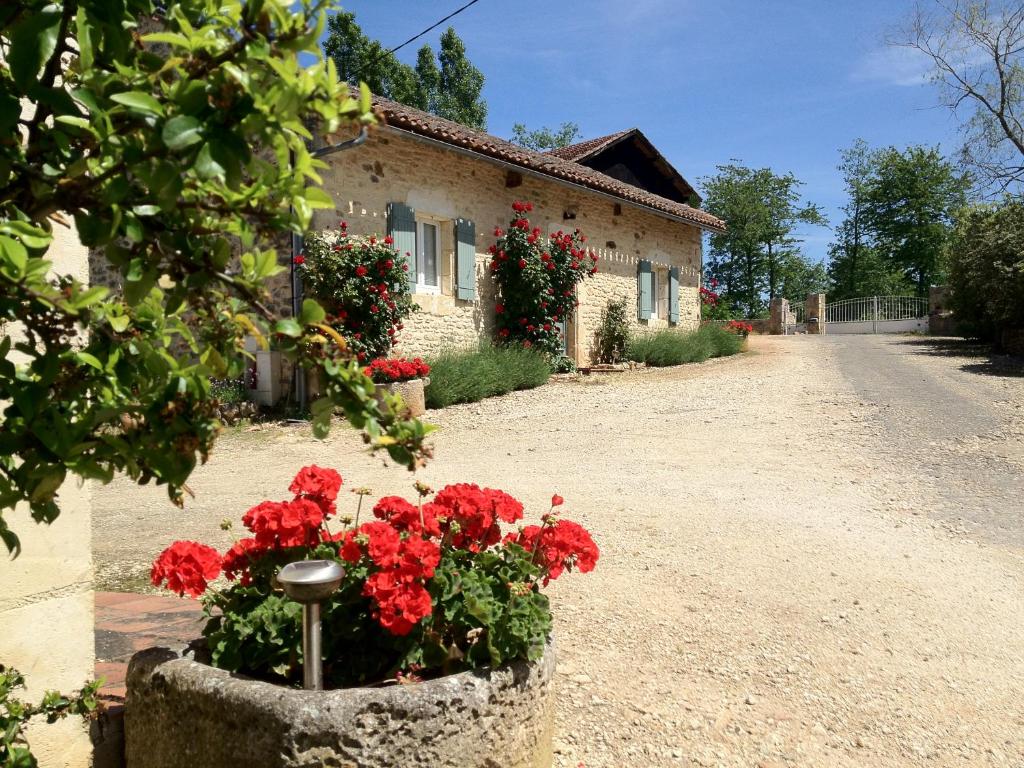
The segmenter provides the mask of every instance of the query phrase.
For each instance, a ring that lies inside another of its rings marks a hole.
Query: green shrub
[[[577,370],[577,366],[575,360],[567,355],[562,355],[555,357],[551,364],[552,371],[555,373],[575,373]]]
[[[473,402],[515,390],[534,388],[547,382],[552,369],[545,354],[513,345],[494,346],[483,343],[477,350],[448,350],[428,360],[431,369],[430,382],[425,391],[427,408],[442,408],[456,403]]]
[[[211,396],[217,399],[221,405],[235,405],[249,401],[248,391],[243,380],[239,379],[210,379],[210,392]]]
[[[716,325],[706,325],[696,331],[687,333],[671,330],[664,330],[652,333],[636,334],[630,337],[626,352],[627,359],[656,367],[662,367],[704,361],[710,358],[736,354],[742,348],[743,338]]]
[[[959,327],[965,335],[993,342],[998,346],[1002,329],[1024,328],[1024,203],[1009,202],[998,206],[978,206],[961,213],[949,253],[950,269],[951,305]]]
[[[624,297],[617,300],[609,300],[602,313],[601,324],[596,334],[596,341],[595,350],[599,363],[618,363],[624,358],[629,338],[629,324],[627,318],[627,301]]]

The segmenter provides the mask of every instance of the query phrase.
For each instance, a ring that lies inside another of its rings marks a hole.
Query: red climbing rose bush
[[[154,584],[202,600],[207,617],[204,633],[212,663],[219,668],[295,685],[301,680],[301,607],[284,596],[275,579],[286,563],[306,559],[330,559],[342,563],[346,573],[338,592],[321,607],[324,679],[332,686],[358,685],[393,678],[408,680],[519,659],[539,659],[550,634],[552,618],[548,598],[540,589],[569,570],[592,571],[600,551],[586,529],[556,514],[565,501],[556,494],[537,524],[523,525],[524,504],[503,491],[460,482],[434,492],[417,482],[415,501],[388,495],[369,506],[367,488],[353,489],[350,503],[342,504],[342,477],[334,470],[313,466],[302,468],[289,487],[290,500],[260,502],[240,518],[248,533],[222,555],[210,546],[190,541],[175,542],[156,558],[151,575]]]
[[[355,236],[349,233],[347,223],[342,221],[336,230],[314,233],[307,236],[302,254],[295,258],[295,269],[299,272],[307,291],[315,297],[327,312],[327,320],[346,340],[361,362],[386,356],[394,346],[395,337],[403,327],[403,322],[416,309],[409,290],[408,255],[397,254],[391,236]]]
[[[375,383],[389,383],[406,381],[427,376],[431,369],[421,358],[417,357],[410,360],[403,358],[382,358],[375,360],[364,369],[365,374],[371,378]]]
[[[586,237],[577,229],[570,233],[561,231],[545,237],[539,228],[532,226],[526,215],[534,210],[531,202],[515,201],[512,206],[514,214],[507,230],[495,229],[496,243],[489,248],[491,256],[490,269],[497,283],[496,314],[496,335],[499,342],[520,343],[524,346],[537,348],[553,357],[560,354],[563,346],[560,323],[569,318],[577,305],[576,288],[581,281],[597,273],[598,254],[585,246]]]

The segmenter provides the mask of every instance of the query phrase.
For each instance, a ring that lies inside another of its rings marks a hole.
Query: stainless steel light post
[[[320,607],[320,602],[329,597],[338,589],[345,573],[344,569],[338,562],[327,560],[308,560],[294,562],[284,566],[276,578],[288,596],[303,605],[303,631],[302,635],[304,688],[311,690],[323,690]]]

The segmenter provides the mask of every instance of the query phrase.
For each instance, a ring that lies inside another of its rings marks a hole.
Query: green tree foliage
[[[437,58],[429,44],[419,48],[415,67],[405,64],[379,42],[366,36],[355,20],[355,13],[340,11],[327,19],[328,33],[323,45],[325,54],[335,63],[339,78],[354,85],[361,81],[365,82],[373,93],[387,98],[481,130],[486,128],[487,105],[481,95],[485,77],[467,58],[464,44],[451,26],[440,37],[440,50]]]
[[[911,288],[901,273],[884,260],[876,246],[865,216],[867,197],[877,169],[880,153],[871,149],[865,141],[858,138],[851,147],[841,151],[841,160],[838,167],[843,176],[848,202],[843,208],[845,217],[836,229],[836,239],[829,245],[828,290],[830,298],[839,299],[878,295],[896,295],[909,292]]]
[[[801,256],[794,232],[800,224],[823,225],[826,221],[815,204],[803,203],[799,190],[803,184],[791,174],[779,175],[768,168],[754,169],[735,164],[718,166],[718,174],[703,180],[705,190],[704,209],[724,220],[728,227],[727,232],[712,235],[710,239],[708,275],[718,280],[722,301],[726,307],[752,317],[763,313],[771,299],[803,285],[813,283],[820,270]]]
[[[316,48],[324,20],[324,3],[275,0],[248,3],[79,0],[62,4],[28,0],[0,8],[0,45],[7,59],[0,67],[0,318],[8,334],[0,342],[0,402],[5,403],[0,436],[0,510],[24,502],[37,522],[51,522],[59,513],[57,493],[68,474],[105,481],[121,471],[137,482],[165,484],[173,501],[180,504],[185,481],[198,462],[206,460],[220,429],[209,379],[235,377],[242,373],[246,337],[273,344],[301,367],[322,369],[326,396],[313,404],[315,433],[325,434],[335,407],[366,434],[366,441],[409,466],[415,465],[427,427],[377,408],[370,383],[311,299],[298,317],[279,317],[269,309],[267,281],[284,270],[273,244],[307,228],[314,208],[334,208],[331,199],[316,186],[322,166],[307,150],[310,129],[329,135],[353,122],[372,123],[368,92],[354,101]],[[53,229],[74,221],[80,241],[120,272],[124,290],[117,296],[53,269]],[[17,538],[0,516],[0,537],[17,552]],[[311,65],[300,64],[299,54],[312,54]]]
[[[581,136],[579,125],[573,122],[565,122],[557,129],[552,129],[546,126],[533,130],[528,130],[524,124],[520,123],[513,124],[513,134],[510,140],[514,143],[529,149],[537,151],[545,151],[568,146],[579,140]]]
[[[864,223],[883,261],[913,285],[918,296],[927,297],[929,286],[945,278],[944,257],[952,231],[954,215],[966,202],[968,179],[935,148],[913,146],[901,151],[893,147],[879,151],[872,161],[872,169],[865,188],[862,211]]]
[[[951,306],[961,327],[970,335],[999,343],[1001,330],[1024,328],[1024,202],[1009,201],[999,206],[977,206],[963,212],[958,221],[950,251],[950,266]]]
[[[982,187],[997,194],[1009,190],[1019,193],[1024,177],[1024,6],[1016,0],[920,0],[894,43],[923,53],[933,64],[932,79],[940,89],[942,101],[960,121],[963,138],[961,157]]]
[[[486,129],[487,106],[481,95],[484,84],[484,75],[467,59],[464,45],[452,26],[441,35],[439,56],[440,66],[440,84],[437,115],[465,125],[482,130]]]

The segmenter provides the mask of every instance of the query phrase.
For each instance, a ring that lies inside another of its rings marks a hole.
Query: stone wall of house
[[[48,689],[73,693],[94,676],[93,601],[93,571],[91,551],[91,495],[89,486],[69,477],[58,494],[61,516],[49,526],[33,522],[27,509],[20,506],[4,517],[21,539],[22,551],[19,557],[3,564],[4,586],[0,598],[0,663],[19,669],[25,676],[28,692],[17,692],[17,697],[36,703]],[[43,718],[34,718],[26,732],[40,765],[62,768],[83,768],[91,764],[92,747],[87,727],[80,718],[69,718],[48,726]],[[54,242],[47,255],[56,274],[70,274],[85,282],[88,277],[88,256],[72,228],[54,226]],[[3,331],[17,339],[22,331],[10,324]],[[6,559],[6,552],[0,544],[0,557]]]
[[[487,269],[487,248],[495,242],[493,228],[509,225],[512,200],[529,200],[535,205],[530,221],[548,232],[579,227],[599,254],[599,274],[583,283],[577,317],[569,331],[570,350],[581,363],[589,362],[594,335],[607,300],[626,296],[634,326],[667,327],[667,274],[672,265],[680,268],[680,327],[688,329],[699,325],[700,309],[698,290],[701,265],[701,235],[699,229],[594,193],[523,173],[520,186],[507,187],[508,167],[385,128],[375,131],[364,146],[325,157],[330,168],[323,170],[324,188],[336,201],[335,212],[317,212],[313,227],[326,230],[345,220],[354,234],[387,233],[387,203],[400,202],[441,223],[441,295],[415,295],[420,309],[405,325],[395,353],[408,356],[431,354],[444,347],[470,346],[490,336],[493,326],[494,283]],[[460,217],[475,221],[477,238],[477,300],[467,302],[454,297],[455,246],[452,222]],[[636,319],[638,261],[650,260],[658,274],[658,317],[645,322]]]

